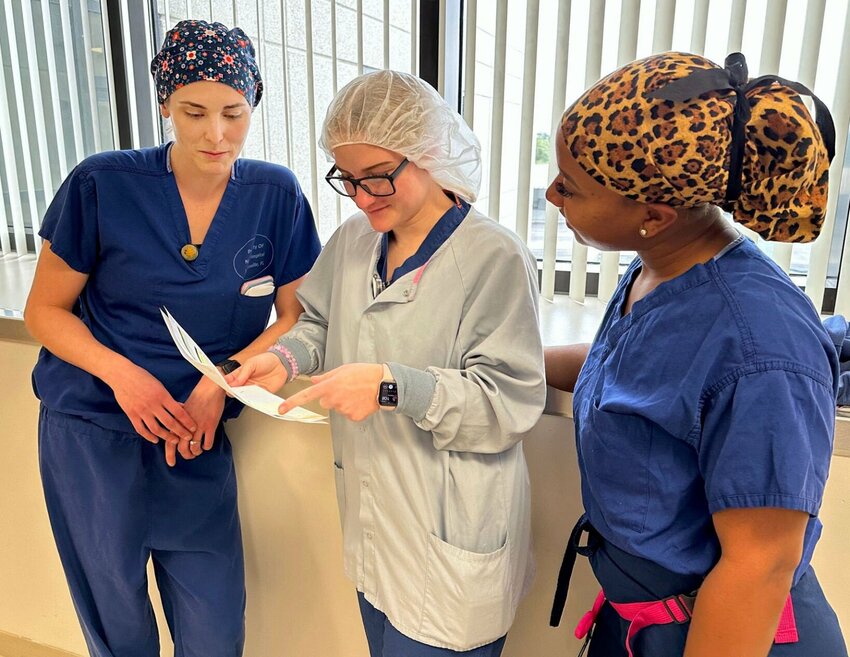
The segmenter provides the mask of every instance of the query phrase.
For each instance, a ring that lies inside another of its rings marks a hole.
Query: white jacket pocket
[[[425,595],[421,629],[422,633],[457,651],[465,651],[492,642],[506,634],[513,620],[512,597],[510,589],[510,541],[508,535],[502,546],[493,552],[479,553],[461,549],[442,540],[434,534],[430,534],[427,552]]]

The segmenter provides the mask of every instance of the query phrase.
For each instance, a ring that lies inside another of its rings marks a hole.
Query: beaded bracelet
[[[290,368],[291,380],[297,377],[300,372],[297,361],[291,352],[285,347],[279,344],[276,344],[270,347],[268,351],[277,353],[284,357]]]

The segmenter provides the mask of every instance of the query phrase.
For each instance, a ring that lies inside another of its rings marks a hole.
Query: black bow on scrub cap
[[[751,117],[751,105],[745,94],[756,87],[776,82],[798,93],[812,98],[816,114],[815,121],[826,147],[830,163],[835,155],[835,129],[832,117],[826,105],[810,90],[802,84],[774,75],[765,75],[748,81],[748,70],[744,54],[737,52],[727,56],[723,68],[700,69],[649,93],[649,98],[682,102],[710,91],[734,90],[736,97],[732,131],[730,166],[724,209],[730,212],[740,194],[742,185],[742,167],[744,148],[746,142],[745,129]]]

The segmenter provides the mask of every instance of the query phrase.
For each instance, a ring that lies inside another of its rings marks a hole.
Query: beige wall
[[[334,495],[329,434],[326,427],[288,424],[248,411],[230,427],[238,468],[249,599],[246,657],[289,655],[300,657],[367,657],[367,653],[352,586],[342,575],[340,530]],[[50,534],[38,477],[36,427],[37,405],[30,391],[29,375],[38,350],[33,345],[0,340],[0,368],[5,378],[0,404],[3,431],[0,440],[0,621],[0,630],[83,655],[85,649]],[[578,562],[566,621],[558,631],[547,627],[551,595],[567,535],[579,512],[577,475],[571,421],[562,417],[544,416],[525,446],[533,484],[535,548],[539,572],[529,598],[523,604],[505,650],[505,657],[561,657],[577,652],[577,643],[570,635],[575,622],[597,593],[584,560]],[[822,513],[826,529],[815,558],[816,568],[845,628],[850,628],[850,569],[846,568],[850,530],[850,458],[839,457],[835,459]],[[163,654],[170,654],[170,643],[165,638]]]

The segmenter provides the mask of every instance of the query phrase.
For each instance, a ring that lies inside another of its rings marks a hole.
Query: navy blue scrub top
[[[389,273],[386,271],[389,241],[389,233],[383,233],[381,244],[381,252],[376,265],[377,272],[386,287],[409,272],[413,271],[425,264],[456,229],[467,215],[471,207],[465,200],[455,197],[453,206],[449,208],[432,228],[416,252],[408,258],[394,271],[392,280],[388,280]]]
[[[769,258],[743,237],[716,258],[662,284],[621,316],[630,285],[641,269],[639,258],[628,268],[612,299],[574,390],[574,412],[584,507],[592,524],[607,539],[622,550],[657,563],[677,573],[706,575],[720,557],[719,545],[711,520],[712,513],[731,508],[779,507],[810,513],[802,559],[794,579],[798,581],[808,564],[822,527],[817,517],[830,464],[835,418],[836,352],[811,302]]]
[[[214,362],[222,361],[251,343],[267,327],[276,294],[251,298],[240,293],[244,283],[269,276],[279,288],[307,274],[321,249],[310,207],[291,171],[279,165],[239,158],[195,262],[188,262],[181,257],[180,248],[190,242],[188,222],[168,157],[169,144],[144,150],[106,152],[89,157],[77,166],[60,187],[44,218],[39,235],[51,242],[51,249],[72,268],[89,276],[74,310],[97,340],[153,374],[177,401],[186,401],[201,375],[178,354],[158,310],[164,305]],[[37,397],[51,410],[79,416],[105,428],[135,432],[106,383],[42,349],[32,376]],[[228,398],[222,420],[237,416],[241,409],[240,403]]]

